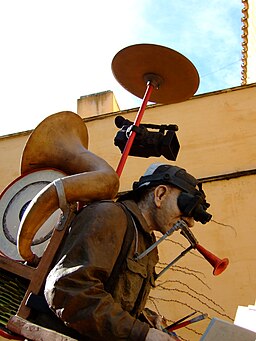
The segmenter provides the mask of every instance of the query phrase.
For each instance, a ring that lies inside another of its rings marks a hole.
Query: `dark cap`
[[[146,171],[144,175],[138,181],[133,183],[133,193],[136,194],[136,193],[140,195],[145,189],[165,184],[174,186],[180,189],[181,191],[180,195],[178,196],[177,203],[180,210],[184,216],[191,216],[197,221],[199,221],[204,224],[211,219],[212,215],[207,212],[206,211],[210,204],[206,202],[204,193],[201,186],[199,185],[199,181],[191,175],[184,169],[177,166],[173,166],[165,164],[156,163],[151,165]]]
[[[193,193],[198,190],[196,188],[198,184],[198,180],[188,173],[187,173],[185,169],[175,166],[164,164],[158,163],[154,163],[148,168],[143,176],[138,181],[133,183],[133,191],[140,191],[147,188],[157,186],[161,184],[166,184],[172,185],[179,188],[184,192]]]

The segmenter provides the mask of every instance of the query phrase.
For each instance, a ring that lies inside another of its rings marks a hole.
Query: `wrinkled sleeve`
[[[127,218],[122,209],[113,203],[92,204],[83,209],[73,221],[70,233],[65,244],[59,261],[48,275],[45,288],[45,297],[50,307],[61,320],[69,327],[73,328],[82,335],[95,340],[144,340],[149,329],[148,325],[134,318],[127,312],[123,310],[119,304],[115,303],[111,295],[104,290],[104,284],[110,275],[121,248],[127,225]]]

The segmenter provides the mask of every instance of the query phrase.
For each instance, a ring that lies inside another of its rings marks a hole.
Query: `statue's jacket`
[[[132,214],[136,223],[136,229],[134,226],[134,236],[125,260],[120,269],[110,294],[105,287],[120,253],[127,227],[127,216],[120,204],[112,201],[99,201],[88,205],[81,210],[73,220],[67,237],[54,265],[47,278],[44,293],[47,302],[53,315],[41,314],[37,322],[47,327],[80,340],[144,340],[150,327],[147,323],[141,321],[139,317],[146,303],[150,289],[154,286],[155,266],[158,260],[157,248],[151,251],[148,255],[137,261],[134,258],[135,253],[141,253],[155,242],[155,236],[150,232],[147,224],[136,203],[130,199],[122,202]]]

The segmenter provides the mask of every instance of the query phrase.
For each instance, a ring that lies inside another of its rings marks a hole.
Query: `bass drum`
[[[64,172],[54,169],[40,169],[23,174],[6,187],[0,195],[0,254],[1,254],[15,260],[19,261],[23,260],[19,254],[17,247],[17,236],[21,220],[30,202],[43,188],[56,179],[66,176]],[[36,254],[41,257],[48,243],[55,225],[58,221],[62,212],[59,208],[47,219],[35,236],[32,244],[32,248]]]

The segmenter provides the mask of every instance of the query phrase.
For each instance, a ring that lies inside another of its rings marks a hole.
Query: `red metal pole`
[[[118,166],[116,172],[118,175],[120,177],[126,161],[136,135],[136,131],[132,131],[127,141],[121,158]],[[139,127],[142,118],[148,101],[149,101],[150,96],[154,87],[151,82],[148,82],[143,101],[139,109],[136,117],[134,123],[135,126]]]

